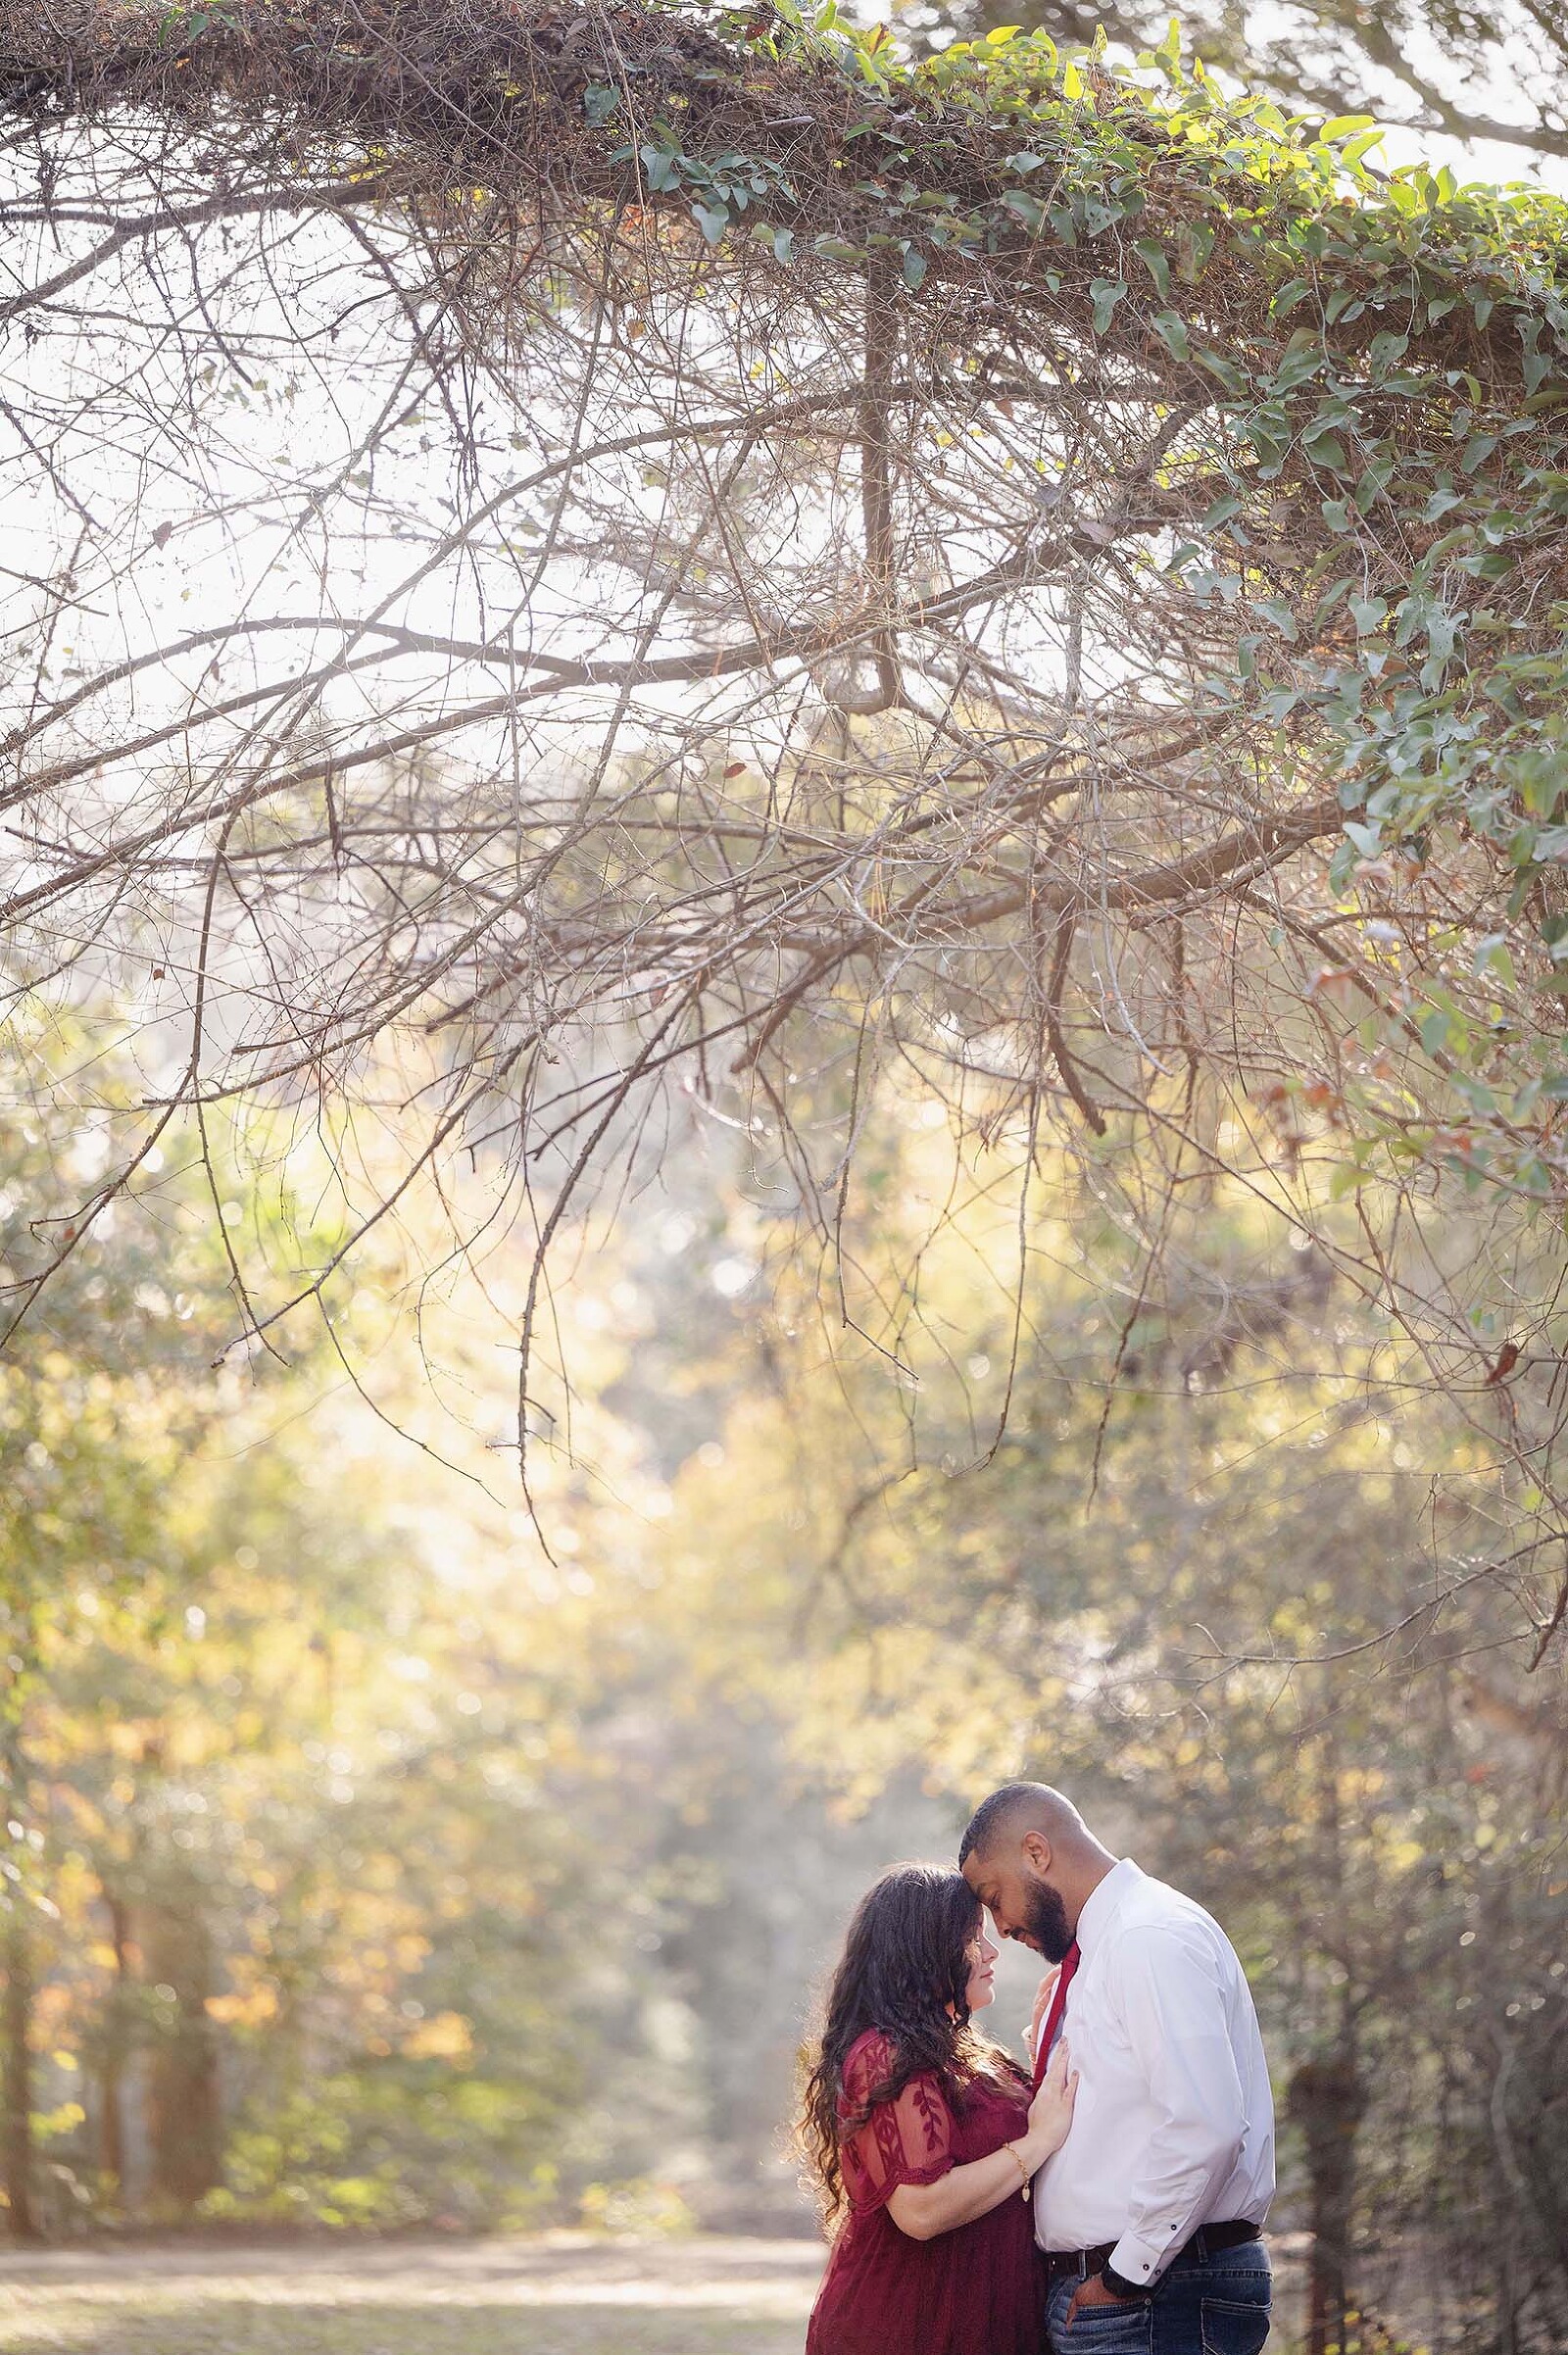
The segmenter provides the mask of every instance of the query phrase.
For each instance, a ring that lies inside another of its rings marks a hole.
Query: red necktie
[[[1081,1959],[1079,1947],[1075,1939],[1063,1959],[1047,2017],[1043,2027],[1035,2060],[1034,2085],[1037,2090],[1045,2077],[1054,2036],[1064,2012],[1068,1990]]]

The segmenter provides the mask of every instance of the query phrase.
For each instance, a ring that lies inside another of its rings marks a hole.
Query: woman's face
[[[967,2008],[971,2015],[991,2004],[994,1999],[994,1975],[999,1949],[986,1936],[982,1924],[970,1939],[966,1951],[969,1968],[965,1999]]]

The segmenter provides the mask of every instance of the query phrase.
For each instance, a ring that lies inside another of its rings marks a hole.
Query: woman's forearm
[[[1027,2134],[981,2159],[956,2166],[929,2185],[903,2184],[889,2197],[888,2210],[899,2230],[914,2239],[929,2239],[989,2213],[1009,2196],[1019,2196],[1049,2152]]]

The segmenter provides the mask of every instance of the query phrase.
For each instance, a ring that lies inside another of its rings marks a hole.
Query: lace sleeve
[[[931,2183],[951,2170],[953,2116],[938,2078],[925,2073],[910,2079],[895,2099],[877,2102],[864,2122],[846,2135],[841,2154],[844,2182],[853,2206],[858,2211],[881,2206],[900,2185]],[[846,2072],[846,2100],[853,2117],[880,2078],[886,2075],[891,2055],[884,2039],[877,2038],[875,2051],[858,2047]]]

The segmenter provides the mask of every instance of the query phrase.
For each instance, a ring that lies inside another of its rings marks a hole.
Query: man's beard
[[[1061,1963],[1068,1953],[1074,1935],[1061,1896],[1054,1887],[1040,1882],[1030,1891],[1026,1925],[1029,1935],[1047,1960],[1053,1963]]]

